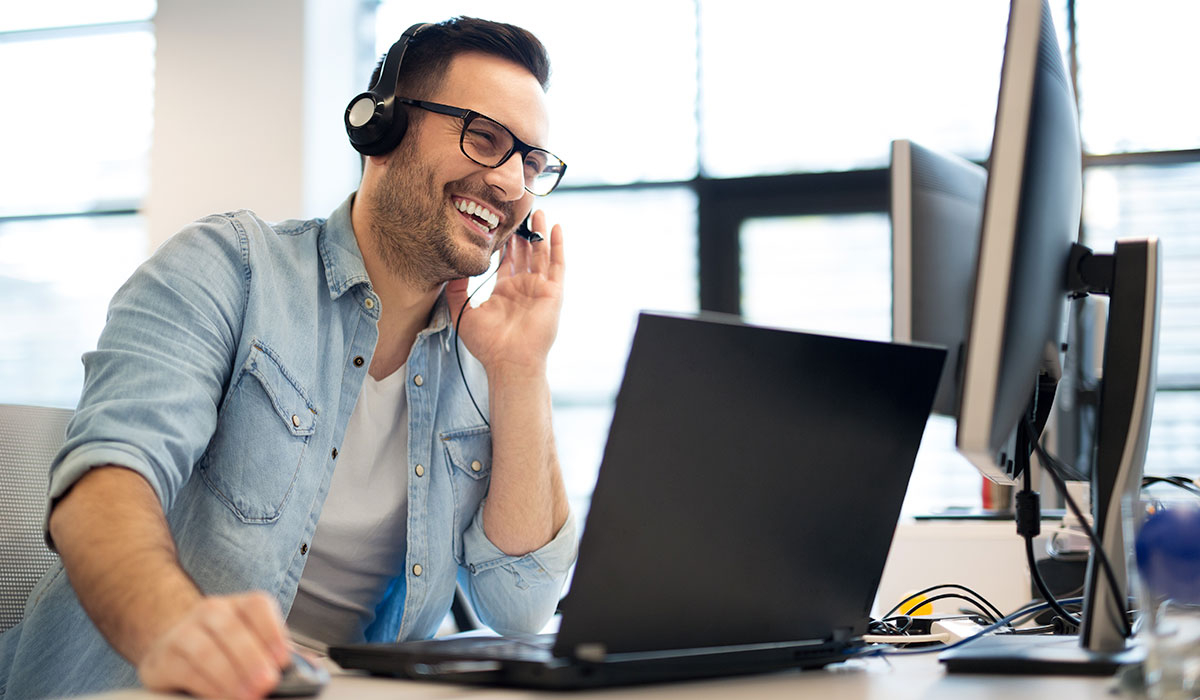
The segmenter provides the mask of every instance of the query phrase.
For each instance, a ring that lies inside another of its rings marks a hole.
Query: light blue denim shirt
[[[380,302],[369,282],[349,218],[352,196],[327,219],[268,224],[246,210],[207,218],[189,226],[165,243],[114,296],[97,350],[84,355],[85,387],[63,449],[51,467],[50,502],[94,466],[113,463],[138,471],[156,490],[178,547],[180,562],[202,591],[211,595],[262,589],[276,596],[285,615],[291,606],[337,460],[337,451],[376,347]],[[410,467],[406,575],[393,581],[366,632],[369,642],[431,638],[449,609],[457,582],[463,586],[481,620],[500,633],[535,632],[551,617],[577,547],[573,518],[547,546],[524,556],[507,556],[487,539],[480,522],[491,469],[491,434],[469,399],[455,358],[449,311],[443,298],[407,356],[409,441],[406,465]],[[103,639],[82,610],[60,565],[54,566],[32,592],[23,622],[0,636],[0,697],[60,696],[137,684],[136,672]],[[463,348],[465,379],[486,413],[485,371]]]

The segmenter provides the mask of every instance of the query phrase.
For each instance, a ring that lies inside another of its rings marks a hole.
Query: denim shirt
[[[286,617],[291,606],[337,460],[337,452],[376,347],[380,302],[369,281],[349,218],[353,195],[327,219],[268,224],[247,211],[207,217],[168,240],[115,295],[96,351],[84,354],[85,386],[63,448],[51,467],[50,503],[93,466],[114,463],[139,472],[156,490],[177,545],[180,563],[206,595],[263,590],[275,595]],[[485,537],[481,515],[491,470],[491,436],[467,394],[454,352],[449,310],[443,297],[408,355],[409,442],[407,459],[397,463],[410,467],[406,575],[391,583],[366,634],[369,642],[433,637],[449,608],[457,583],[463,587],[482,621],[500,633],[536,632],[550,619],[576,550],[574,518],[543,548],[523,556],[507,556]],[[136,671],[105,642],[81,608],[60,565],[56,564],[33,590],[22,623],[0,636],[0,696],[29,697],[90,692],[137,684]],[[486,414],[487,379],[481,365],[461,347],[466,381]]]

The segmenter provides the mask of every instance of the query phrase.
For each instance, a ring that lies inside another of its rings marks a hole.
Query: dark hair
[[[526,68],[539,82],[544,91],[548,88],[550,72],[549,57],[543,44],[530,32],[517,26],[480,19],[460,16],[435,24],[428,25],[410,40],[400,71],[396,94],[417,99],[428,99],[437,84],[444,76],[452,59],[460,53],[479,52],[510,60]],[[380,58],[372,74],[370,85],[374,85],[382,69],[384,59]]]

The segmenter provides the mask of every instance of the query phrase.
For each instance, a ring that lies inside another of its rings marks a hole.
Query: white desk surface
[[[371,700],[386,698],[407,698],[423,700],[471,699],[508,700],[536,700],[610,698],[660,700],[681,697],[721,700],[799,700],[803,698],[849,700],[1063,700],[1114,699],[1133,696],[1116,693],[1116,681],[1110,677],[1032,676],[998,676],[945,673],[935,654],[914,656],[857,660],[814,671],[782,672],[755,676],[566,693],[473,687],[442,683],[395,680],[335,672],[332,682],[319,696],[320,700]],[[138,690],[117,692],[94,696],[95,700],[148,700],[152,698],[180,698],[176,695],[160,695]]]

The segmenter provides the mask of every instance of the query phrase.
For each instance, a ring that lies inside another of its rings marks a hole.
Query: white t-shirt
[[[367,376],[346,429],[331,481],[330,489],[308,551],[306,564],[287,623],[296,641],[318,650],[330,644],[364,641],[364,631],[375,619],[375,607],[382,599],[390,582],[405,572],[408,471],[406,372],[404,366],[379,382]]]

